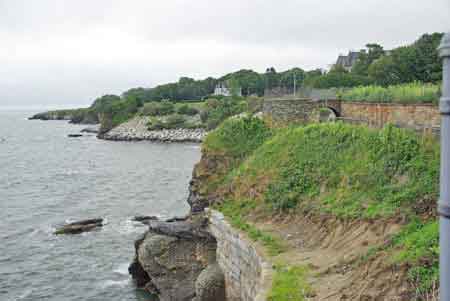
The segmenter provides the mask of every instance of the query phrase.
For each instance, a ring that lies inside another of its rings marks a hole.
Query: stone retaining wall
[[[303,123],[312,121],[313,117],[313,111],[318,108],[318,104],[319,103],[303,99],[265,99],[263,106],[263,113],[271,117],[274,121],[281,122],[299,122]]]
[[[360,121],[372,126],[381,127],[387,123],[391,123],[401,127],[417,129],[430,129],[439,128],[440,124],[440,114],[437,106],[429,104],[412,104],[380,103],[350,102],[342,101],[340,106],[341,112],[341,117]]]
[[[440,126],[440,115],[438,106],[431,104],[410,104],[388,103],[353,102],[336,100],[318,101],[307,100],[307,99],[280,98],[278,99],[265,99],[263,107],[264,114],[277,122],[294,122],[305,123],[318,121],[317,115],[323,108],[327,108],[331,110],[340,118],[345,121],[364,124],[375,127],[381,127],[388,123],[401,127],[419,130],[429,129],[434,130],[438,130]]]
[[[259,250],[255,243],[246,237],[246,235],[235,229],[228,223],[220,212],[213,210],[208,210],[209,220],[209,231],[217,239],[217,249],[216,253],[217,261],[225,276],[226,294],[228,301],[251,301],[249,300],[261,301],[266,300],[267,294],[271,287],[272,279],[272,271],[271,264],[265,260],[261,250]]]

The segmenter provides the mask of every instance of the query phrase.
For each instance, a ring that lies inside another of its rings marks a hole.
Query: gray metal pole
[[[440,102],[441,124],[441,159],[440,182],[440,196],[438,210],[440,217],[440,301],[450,301],[450,31],[444,37],[438,49],[440,55],[443,59],[443,72],[442,95]]]

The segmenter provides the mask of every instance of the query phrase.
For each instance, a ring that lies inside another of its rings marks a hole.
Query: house
[[[217,96],[232,96],[232,92],[230,88],[227,87],[225,83],[221,83],[217,84],[214,91],[214,95]],[[242,90],[240,87],[237,92],[237,96],[242,96]]]
[[[363,53],[367,50],[362,50],[358,52],[354,51],[349,51],[349,52],[347,56],[341,55],[338,58],[336,62],[335,66],[340,66],[344,68],[345,70],[350,71],[352,71],[351,70],[357,61],[361,53]]]

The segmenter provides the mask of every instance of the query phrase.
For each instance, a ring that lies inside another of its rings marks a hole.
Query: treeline
[[[320,69],[306,71],[297,67],[278,73],[274,67],[267,68],[264,73],[260,73],[246,69],[227,74],[219,78],[210,77],[200,80],[182,76],[178,82],[165,84],[150,88],[134,88],[126,91],[120,95],[105,95],[95,100],[91,107],[80,113],[79,119],[83,119],[86,113],[90,116],[100,113],[107,113],[113,116],[113,124],[121,123],[131,117],[147,102],[167,100],[178,102],[186,102],[204,99],[213,94],[215,86],[220,83],[226,83],[231,90],[241,89],[243,97],[252,95],[263,96],[266,89],[282,88],[292,90],[294,85],[315,88],[332,88],[355,87],[371,85],[387,86],[413,82],[436,83],[442,79],[442,64],[436,50],[442,38],[442,32],[423,35],[411,45],[399,47],[387,52],[382,45],[374,43],[366,44],[367,49],[365,53],[361,53],[356,63],[350,72],[339,66],[335,66],[328,73]]]
[[[361,53],[357,61],[350,72],[339,66],[335,66],[327,73],[312,79],[308,84],[313,87],[318,88],[345,87],[351,87],[362,86],[371,84],[383,86],[387,86],[413,82],[434,83],[442,80],[442,62],[439,57],[437,49],[443,36],[442,32],[423,35],[411,45],[399,47],[389,51],[386,51],[383,46],[375,43],[367,44],[365,53]]]

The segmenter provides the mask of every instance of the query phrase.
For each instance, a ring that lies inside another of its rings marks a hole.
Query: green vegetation
[[[219,128],[208,135],[203,146],[207,152],[218,152],[223,153],[227,156],[238,159],[243,159],[264,143],[271,134],[271,130],[267,126],[264,121],[257,118],[247,117],[242,118],[230,119],[222,124]]]
[[[307,281],[307,277],[308,271],[305,267],[299,266],[295,266],[277,265],[275,269],[276,271],[273,281],[272,287],[269,295],[268,300],[273,301],[283,301],[287,300],[298,301],[302,301],[307,300],[310,295],[312,295],[312,290],[310,286]]]
[[[329,72],[323,75],[318,77],[313,80],[312,84],[314,88],[325,89],[339,87],[353,87],[358,86],[367,85],[371,83],[371,81],[368,77],[350,73],[341,68],[336,67]]]
[[[417,82],[412,83],[388,86],[389,87],[375,86],[376,85],[358,87],[341,91],[339,97],[341,100],[356,101],[392,102],[407,103],[437,103],[440,96],[440,84],[424,84]]]
[[[387,86],[415,82],[436,83],[442,80],[442,63],[438,55],[437,48],[442,38],[443,33],[434,33],[432,34],[424,34],[416,41],[410,45],[396,48],[390,51],[385,51],[382,46],[376,43],[370,43],[366,45],[366,53],[361,53],[350,73],[339,67],[333,68],[329,73],[323,74],[318,73],[306,75],[304,85],[316,88],[331,88],[354,87],[372,84],[386,87]]]
[[[229,119],[209,135],[204,144],[205,154],[219,154],[233,161],[226,171],[209,183],[212,195],[220,191],[226,200],[221,210],[232,219],[234,225],[239,228],[248,228],[246,218],[256,212],[266,215],[296,212],[333,215],[341,219],[364,219],[368,220],[398,218],[409,222],[400,233],[392,238],[388,245],[372,247],[364,260],[381,252],[387,252],[393,264],[406,265],[409,269],[410,280],[420,293],[424,294],[436,284],[438,275],[438,229],[434,209],[437,198],[439,171],[439,146],[433,138],[417,135],[413,132],[388,126],[380,130],[340,123],[316,124],[298,127],[290,127],[271,130],[262,121],[255,118]],[[249,226],[248,231],[257,231]]]
[[[177,108],[177,113],[182,115],[186,115],[193,116],[199,113],[199,110],[186,104],[183,104]]]
[[[236,97],[223,97],[225,98],[211,99],[207,99],[203,112],[202,110],[201,117],[202,121],[205,125],[208,130],[216,128],[219,124],[227,118],[238,114],[244,112],[246,108],[246,104],[244,98]]]
[[[250,238],[254,241],[258,241],[265,247],[267,251],[270,256],[275,256],[283,252],[285,248],[281,240],[268,233],[261,230],[257,228],[253,225],[245,221],[245,214],[247,214],[256,207],[256,204],[250,200],[243,201],[226,201],[216,208],[219,210],[229,219],[232,226],[243,231],[247,233]]]
[[[143,115],[154,116],[162,116],[171,114],[175,112],[175,108],[174,104],[168,101],[163,101],[161,102],[153,102],[145,103],[142,109],[142,113]]]
[[[409,275],[410,280],[416,288],[419,295],[423,295],[437,284],[439,277],[439,249],[438,245],[439,235],[438,222],[435,220],[425,222],[415,219],[408,225],[397,235],[393,238],[392,247],[394,251],[394,262],[402,264],[405,263],[412,267],[409,271]]]

